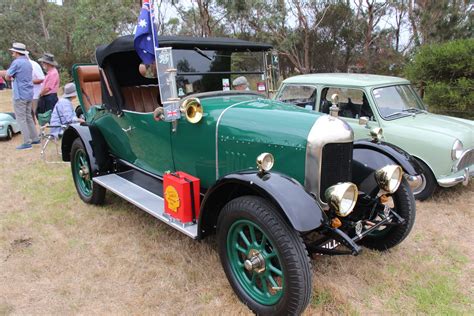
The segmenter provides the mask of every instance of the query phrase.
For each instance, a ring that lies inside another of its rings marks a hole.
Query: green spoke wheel
[[[298,234],[281,216],[275,207],[262,198],[253,196],[244,196],[231,201],[224,207],[219,216],[218,222],[219,254],[225,271],[231,285],[238,296],[251,309],[258,314],[300,314],[308,304],[311,292],[311,273],[308,255],[304,243]]]
[[[227,247],[228,255],[233,272],[247,292],[259,303],[265,305],[271,305],[276,303],[281,298],[282,294],[281,288],[284,281],[280,259],[273,245],[261,228],[254,223],[248,220],[237,220],[231,227],[227,236]]]
[[[93,183],[89,160],[87,152],[80,138],[77,138],[73,143],[71,149],[71,169],[76,189],[81,199],[85,202],[91,204],[102,204],[105,197],[105,189],[96,184]]]

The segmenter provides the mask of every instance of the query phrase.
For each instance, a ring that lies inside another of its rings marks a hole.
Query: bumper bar
[[[461,183],[464,185],[467,185],[472,177],[474,177],[474,170],[469,171],[469,168],[465,168],[463,174],[456,176],[440,179],[438,181],[438,185],[442,187],[450,187],[455,185]]]

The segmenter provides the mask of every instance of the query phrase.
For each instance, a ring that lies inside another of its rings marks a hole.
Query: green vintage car
[[[71,162],[71,171],[78,194],[85,203],[103,204],[106,188],[193,239],[200,239],[217,233],[219,255],[229,281],[239,298],[252,310],[259,314],[300,314],[308,304],[312,291],[309,253],[335,255],[360,253],[363,246],[382,251],[394,247],[407,237],[415,221],[415,202],[407,179],[415,182],[421,172],[412,157],[396,147],[372,139],[354,142],[353,132],[348,124],[338,118],[267,99],[265,95],[275,81],[275,64],[277,60],[269,45],[233,39],[209,38],[160,37],[155,64],[143,65],[133,46],[133,37],[125,36],[96,50],[97,65],[76,65],[73,70],[80,102],[87,123],[71,125],[64,133],[62,143],[62,160]],[[261,92],[229,90],[229,84],[235,77],[246,75],[252,88]]]
[[[354,131],[356,139],[366,138],[369,131],[375,127],[383,128],[383,140],[399,146],[416,158],[424,170],[422,184],[413,190],[416,198],[422,200],[431,196],[438,185],[442,187],[450,187],[460,183],[466,184],[474,174],[474,121],[429,113],[422,101],[406,79],[395,77],[363,74],[328,73],[295,76],[284,80],[275,96],[277,100],[292,103],[298,106],[328,114],[332,103],[331,96],[337,93],[339,100],[339,116],[347,122]]]

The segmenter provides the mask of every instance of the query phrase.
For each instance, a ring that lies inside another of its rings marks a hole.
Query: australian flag
[[[153,4],[150,4],[150,0],[143,0],[143,4],[139,15],[134,38],[134,46],[137,53],[140,57],[144,64],[151,64],[155,62],[155,53],[154,44],[158,48],[158,43],[156,25],[151,26],[154,21],[154,10],[159,8],[154,8]]]

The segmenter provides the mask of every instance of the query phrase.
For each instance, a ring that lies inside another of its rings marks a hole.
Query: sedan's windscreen
[[[395,118],[416,113],[425,111],[424,105],[414,90],[408,85],[399,85],[397,86],[392,86],[374,89],[373,91],[373,95],[380,114],[383,118]]]
[[[249,90],[257,90],[257,84],[263,80],[264,68],[264,54],[261,52],[237,52],[206,50],[201,50],[197,48],[194,50],[187,50],[173,49],[173,60],[177,70],[177,75],[176,79],[178,88],[178,96],[182,96],[201,92],[231,90],[233,80],[240,76],[245,76],[249,84]]]

